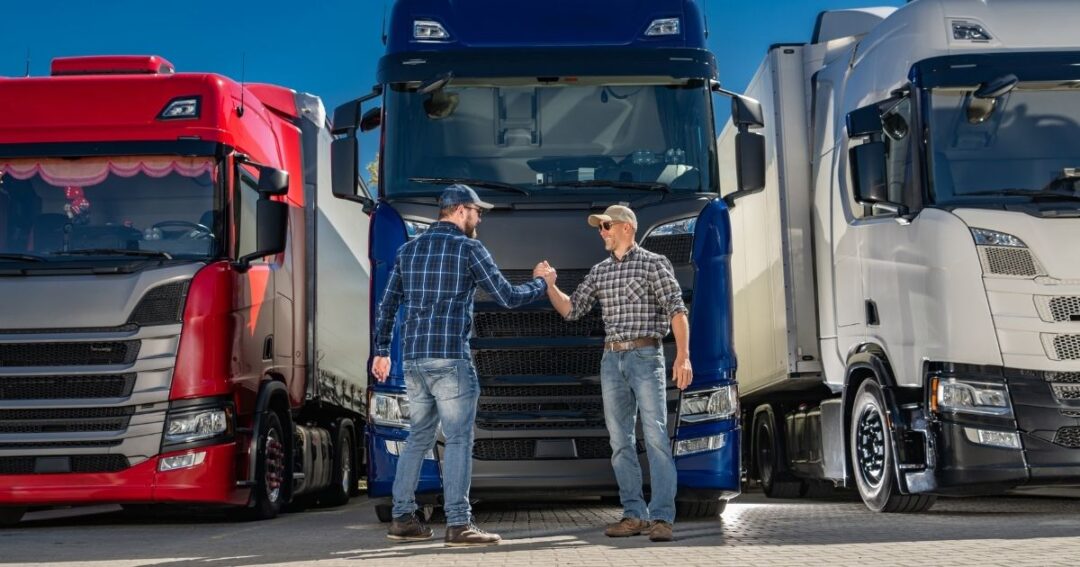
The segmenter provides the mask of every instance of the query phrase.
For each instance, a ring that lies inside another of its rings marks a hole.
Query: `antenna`
[[[384,0],[383,10],[382,29],[382,33],[381,37],[383,45],[386,45],[388,37],[386,28],[387,18],[387,8],[386,1]]]
[[[28,47],[26,51],[25,73],[25,77],[30,77],[30,65],[31,63],[30,50]]]
[[[244,98],[246,89],[245,84],[246,62],[246,52],[242,52],[241,84],[241,96],[239,105],[236,110],[238,117],[242,117],[244,113]]]

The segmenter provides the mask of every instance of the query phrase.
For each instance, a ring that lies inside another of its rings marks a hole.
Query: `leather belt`
[[[623,352],[646,347],[660,347],[660,340],[653,338],[639,338],[634,340],[606,342],[603,350],[611,352]]]

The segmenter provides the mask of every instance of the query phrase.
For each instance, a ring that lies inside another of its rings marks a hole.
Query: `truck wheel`
[[[763,490],[767,497],[789,499],[799,497],[802,491],[802,483],[789,477],[783,465],[783,457],[774,421],[770,413],[759,413],[755,421],[754,432],[754,440],[755,462],[758,474]]]
[[[12,526],[16,524],[21,520],[27,509],[20,507],[0,507],[0,527]]]
[[[715,500],[691,501],[676,501],[676,514],[677,518],[686,519],[698,519],[715,518],[721,515],[726,507],[727,500]]]
[[[344,420],[339,424],[337,439],[334,449],[333,468],[334,472],[331,484],[319,497],[320,504],[330,506],[340,506],[348,503],[352,490],[357,483],[355,461],[355,449],[351,424],[350,420]]]
[[[244,516],[250,520],[262,520],[274,518],[280,513],[287,491],[285,482],[291,481],[286,454],[285,435],[279,416],[274,411],[267,411],[256,440],[258,444],[256,463],[256,483],[253,496],[254,506],[246,510]]]
[[[936,496],[915,494],[911,495],[901,494],[896,482],[892,451],[891,433],[887,425],[887,419],[880,387],[875,380],[869,379],[862,382],[857,392],[853,407],[850,434],[851,460],[858,490],[865,505],[872,511],[890,513],[917,513],[929,509],[936,500]]]

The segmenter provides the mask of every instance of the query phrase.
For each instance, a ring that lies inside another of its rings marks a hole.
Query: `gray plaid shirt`
[[[598,299],[601,306],[607,341],[626,341],[641,338],[663,338],[668,334],[672,317],[678,313],[688,311],[684,304],[680,287],[675,277],[671,262],[664,256],[646,250],[635,244],[619,261],[613,255],[594,266],[570,297],[571,310],[566,319],[575,320],[587,314]]]

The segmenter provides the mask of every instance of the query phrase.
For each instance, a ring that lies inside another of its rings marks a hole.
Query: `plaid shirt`
[[[566,319],[575,320],[588,313],[598,299],[600,303],[607,341],[626,341],[641,338],[661,339],[669,333],[671,318],[678,313],[688,313],[682,299],[681,288],[677,281],[670,261],[666,257],[633,245],[620,261],[613,255],[594,266],[570,297],[571,310]]]
[[[428,358],[471,359],[468,338],[472,323],[475,290],[478,285],[488,292],[502,307],[512,308],[535,300],[546,293],[547,285],[541,277],[513,287],[501,273],[484,245],[480,241],[467,237],[454,223],[436,222],[422,235],[402,246],[399,250],[379,309],[375,327],[375,356],[389,356],[392,333],[399,306],[404,305],[404,315],[401,333],[404,338],[404,360]]]

